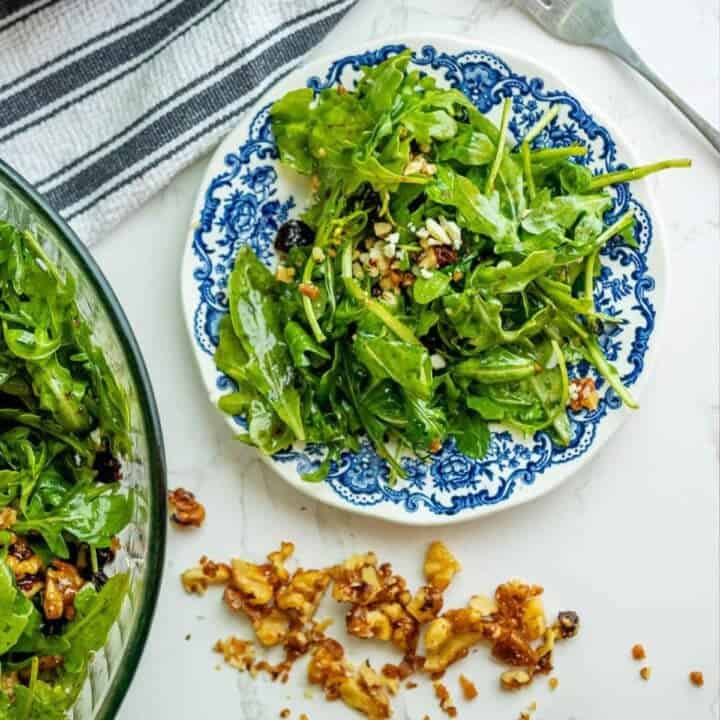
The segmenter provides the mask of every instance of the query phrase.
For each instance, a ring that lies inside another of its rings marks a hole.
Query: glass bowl
[[[127,391],[131,410],[131,436],[133,447],[131,458],[124,464],[124,484],[135,488],[137,501],[131,523],[121,536],[121,549],[107,573],[128,572],[131,579],[129,592],[118,620],[112,629],[105,647],[92,659],[87,679],[71,715],[74,720],[110,720],[114,718],[129,687],[142,653],[151,624],[159,591],[165,553],[167,488],[164,449],[158,413],[146,367],[128,321],[116,297],[99,268],[73,231],[31,186],[7,165],[0,161],[0,218],[33,232],[61,271],[73,275],[77,282],[77,300],[81,311],[93,328],[95,341],[102,347],[116,376]]]

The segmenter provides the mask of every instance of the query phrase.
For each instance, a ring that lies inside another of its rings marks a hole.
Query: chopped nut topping
[[[56,620],[63,617],[67,620],[71,620],[75,617],[74,600],[77,593],[85,583],[74,566],[69,563],[56,559],[51,562],[51,568],[47,569],[43,602],[43,609],[45,616],[48,620]]]
[[[470,701],[474,700],[478,695],[477,687],[475,685],[472,681],[468,679],[465,675],[461,674],[459,677],[459,683],[461,687],[465,700]]]
[[[436,588],[431,586],[421,586],[406,608],[409,614],[413,616],[421,624],[427,623],[436,618],[442,609],[443,605],[443,601],[442,592]]]
[[[698,671],[693,671],[689,673],[689,679],[691,683],[697,687],[703,687],[704,683],[704,677],[702,672]]]
[[[522,670],[509,670],[502,673],[500,677],[501,686],[507,690],[513,690],[518,689],[527,685],[531,682],[532,678],[529,672]]]
[[[641,678],[645,681],[649,681],[651,674],[651,669],[648,665],[640,669],[640,674]]]
[[[229,582],[231,575],[231,569],[229,565],[222,563],[216,563],[204,557],[200,559],[199,565],[184,572],[181,577],[182,584],[187,593],[194,594],[203,595],[209,586],[225,585]]]
[[[0,530],[4,530],[9,529],[17,522],[17,515],[16,511],[8,507],[0,510]]]
[[[454,575],[462,569],[460,564],[445,545],[444,543],[436,541],[430,544],[425,557],[424,570],[425,576],[431,586],[436,589],[442,592],[448,587]]]
[[[299,291],[303,296],[307,297],[312,300],[314,300],[318,298],[320,294],[320,291],[318,287],[311,283],[300,283],[298,286]]]
[[[599,401],[599,396],[596,387],[594,379],[589,377],[584,378],[575,379],[570,382],[570,406],[573,411],[577,412],[584,408],[591,411],[597,409]]]
[[[308,678],[311,683],[322,687],[328,700],[340,699],[348,706],[364,714],[372,720],[383,720],[391,716],[389,695],[396,693],[398,685],[397,681],[376,673],[366,661],[356,673],[350,664],[345,660],[343,647],[336,640],[326,639],[315,649],[308,668]]]
[[[564,639],[568,639],[576,636],[579,629],[579,616],[573,611],[559,612],[557,625],[559,630],[560,636]]]
[[[290,717],[291,713],[290,709],[286,708],[285,708],[280,711],[279,717],[285,720]]]
[[[631,650],[632,658],[635,660],[642,660],[646,658],[646,652],[642,644],[635,644]]]
[[[228,664],[242,672],[249,670],[252,666],[254,659],[254,647],[252,642],[243,640],[233,636],[229,636],[226,640],[218,640],[213,649],[224,656],[224,661]]]
[[[200,527],[204,521],[205,517],[205,509],[203,505],[197,501],[193,493],[183,488],[178,488],[169,493],[168,498],[170,505],[175,509],[170,518],[178,525],[189,527]]]
[[[448,689],[443,683],[437,681],[433,683],[436,696],[440,702],[440,708],[451,718],[457,717],[457,709],[453,704]]]
[[[287,284],[291,283],[295,276],[296,272],[295,268],[282,265],[279,265],[276,271],[276,279],[280,282]]]

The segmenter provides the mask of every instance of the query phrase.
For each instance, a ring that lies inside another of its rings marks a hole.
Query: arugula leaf
[[[513,244],[517,242],[517,235],[513,223],[503,215],[500,209],[499,196],[496,192],[489,196],[484,195],[478,187],[467,178],[454,171],[450,166],[439,165],[434,181],[426,187],[427,196],[438,204],[455,207],[458,213],[458,221],[462,227],[486,235],[496,242]]]

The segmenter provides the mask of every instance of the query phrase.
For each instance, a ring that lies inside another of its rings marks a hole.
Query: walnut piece
[[[214,586],[225,585],[229,582],[231,575],[231,570],[230,566],[224,563],[217,563],[203,556],[200,560],[199,565],[184,572],[181,577],[182,584],[186,592],[190,594],[194,594],[203,595],[209,586]]]
[[[448,716],[453,718],[457,717],[457,709],[454,705],[448,689],[443,683],[437,681],[433,683],[435,694],[439,701],[440,707]]]
[[[652,670],[649,666],[645,666],[640,669],[640,676],[644,681],[648,681],[650,678]]]
[[[43,609],[45,616],[48,620],[57,620],[63,617],[67,620],[71,620],[75,617],[74,600],[77,593],[83,586],[85,582],[80,576],[75,566],[69,563],[55,559],[46,573],[45,586],[43,600]]]
[[[177,524],[182,526],[199,528],[203,524],[206,514],[204,506],[198,501],[193,493],[183,488],[178,488],[168,493],[168,499],[169,503],[174,510],[170,518]]]
[[[594,379],[589,377],[584,378],[575,379],[570,382],[570,408],[575,412],[585,409],[592,411],[597,409],[599,402],[599,398]]]
[[[11,508],[5,508],[0,511],[0,530],[4,530],[9,529],[17,522],[17,515],[16,511]]]
[[[529,684],[532,680],[532,675],[525,670],[509,670],[502,673],[500,677],[500,682],[502,687],[507,690],[516,690]]]
[[[231,636],[224,640],[218,640],[213,649],[217,652],[223,655],[224,661],[228,664],[242,672],[251,669],[255,654],[253,642],[240,639],[234,636]]]
[[[692,684],[697,687],[703,687],[704,683],[704,677],[702,672],[698,671],[691,671],[689,674],[689,679]]]
[[[356,672],[345,658],[342,646],[336,640],[326,639],[316,647],[308,667],[308,678],[310,683],[320,685],[323,689],[328,700],[340,699],[348,706],[364,714],[371,720],[384,720],[391,717],[390,695],[397,691],[398,681],[379,674],[365,661]]]
[[[646,652],[642,644],[636,644],[632,647],[631,652],[632,658],[635,660],[642,660],[646,658]]]
[[[464,675],[462,673],[459,677],[459,683],[465,700],[470,701],[474,700],[478,695],[478,691],[476,685],[468,678]]]
[[[446,590],[455,574],[461,570],[461,566],[443,542],[434,541],[428,548],[424,564],[424,570],[425,576],[429,584],[434,588],[440,591]]]

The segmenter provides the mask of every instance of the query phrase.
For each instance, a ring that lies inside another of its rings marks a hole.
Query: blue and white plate
[[[269,106],[290,89],[305,86],[319,89],[339,84],[352,86],[361,66],[376,64],[408,46],[416,52],[412,64],[468,95],[480,110],[499,121],[499,107],[505,97],[512,97],[511,133],[519,139],[550,104],[561,103],[562,111],[541,137],[541,144],[554,147],[580,142],[589,148],[585,161],[594,172],[611,171],[635,163],[627,144],[551,73],[513,52],[474,46],[471,41],[446,36],[420,35],[403,37],[383,46],[357,48],[340,57],[314,60],[273,87],[224,141],[211,161],[197,201],[182,270],[183,305],[191,340],[212,404],[232,389],[232,381],[217,371],[212,357],[218,340],[218,322],[227,310],[227,282],[239,247],[249,245],[271,268],[275,263],[273,240],[278,226],[302,211],[310,199],[308,180],[280,166],[270,127]],[[321,445],[295,446],[268,459],[282,479],[318,500],[352,512],[367,514],[398,523],[431,525],[465,520],[517,505],[546,493],[579,469],[611,436],[628,414],[613,391],[598,377],[601,400],[596,411],[572,414],[573,439],[568,447],[557,447],[544,431],[528,439],[496,427],[487,456],[479,461],[464,456],[451,441],[427,461],[410,456],[402,460],[408,476],[393,486],[387,484],[388,468],[366,441],[359,452],[344,452],[324,483],[308,484],[300,476],[321,464],[325,451]],[[667,270],[647,192],[640,182],[630,191],[625,184],[614,190],[615,203],[606,221],[610,222],[631,207],[638,218],[638,250],[611,242],[602,254],[603,271],[595,289],[595,305],[604,313],[623,316],[628,322],[612,327],[601,339],[602,348],[637,396],[652,349],[657,309],[662,305]],[[237,432],[242,426],[242,418],[228,418],[228,425]],[[572,369],[578,375],[587,375],[587,366]]]

